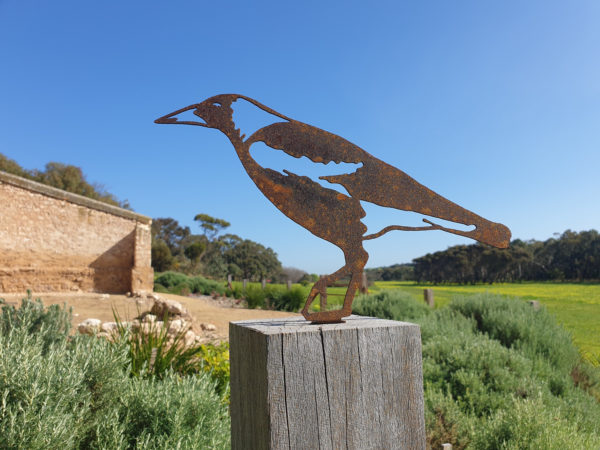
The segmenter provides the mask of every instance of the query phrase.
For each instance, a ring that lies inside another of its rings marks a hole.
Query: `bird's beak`
[[[207,127],[206,122],[195,121],[185,120],[178,120],[178,115],[190,110],[194,110],[198,107],[197,103],[184,108],[180,109],[157,119],[154,122],[158,124],[180,124],[195,125],[200,126]],[[198,120],[202,120],[199,116]]]

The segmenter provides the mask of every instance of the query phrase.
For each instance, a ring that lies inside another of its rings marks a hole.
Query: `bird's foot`
[[[344,309],[326,311],[322,311],[310,313],[305,307],[302,311],[302,315],[306,318],[305,319],[310,321],[314,324],[335,323],[340,323],[345,322],[341,319],[351,315],[351,311]]]

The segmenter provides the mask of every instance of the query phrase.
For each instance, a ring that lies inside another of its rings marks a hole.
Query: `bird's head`
[[[233,119],[233,112],[232,103],[237,100],[239,96],[234,94],[223,94],[208,98],[201,103],[193,104],[170,113],[155,120],[156,124],[178,124],[195,125],[210,128],[218,129],[228,136],[235,132],[235,125]],[[181,120],[180,115],[187,111],[192,111],[195,116],[192,121],[185,118]]]

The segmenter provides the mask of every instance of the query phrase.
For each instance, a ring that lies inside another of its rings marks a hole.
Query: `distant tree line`
[[[410,263],[406,263],[404,264],[396,264],[385,267],[371,268],[365,269],[369,282],[374,281],[397,281],[414,280],[414,264]]]
[[[216,279],[223,279],[230,275],[235,279],[246,279],[256,281],[267,279],[277,281],[291,277],[301,277],[304,272],[293,268],[283,269],[275,251],[251,240],[245,239],[233,234],[219,234],[230,226],[229,222],[203,214],[197,214],[194,219],[202,230],[201,234],[193,234],[188,226],[181,226],[174,218],[154,218],[152,225],[152,265],[157,272],[172,270],[195,275],[199,274]]]
[[[444,251],[435,252],[413,260],[414,266],[414,279],[420,282],[447,283],[482,283],[528,281],[583,281],[600,280],[600,234],[595,230],[576,232],[567,229],[562,235],[543,241],[531,241],[513,240],[506,251],[482,244],[464,245],[451,247]]]
[[[106,191],[102,185],[97,183],[89,183],[86,178],[81,169],[78,167],[57,162],[50,162],[46,164],[44,170],[26,170],[13,160],[0,153],[0,170],[15,175],[60,189],[77,194],[123,208],[132,210],[128,200],[119,200],[112,194]]]

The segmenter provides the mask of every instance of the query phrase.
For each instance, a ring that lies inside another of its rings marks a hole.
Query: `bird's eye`
[[[222,106],[222,104],[218,102],[214,102],[213,105],[214,106],[220,106],[218,107]]]

